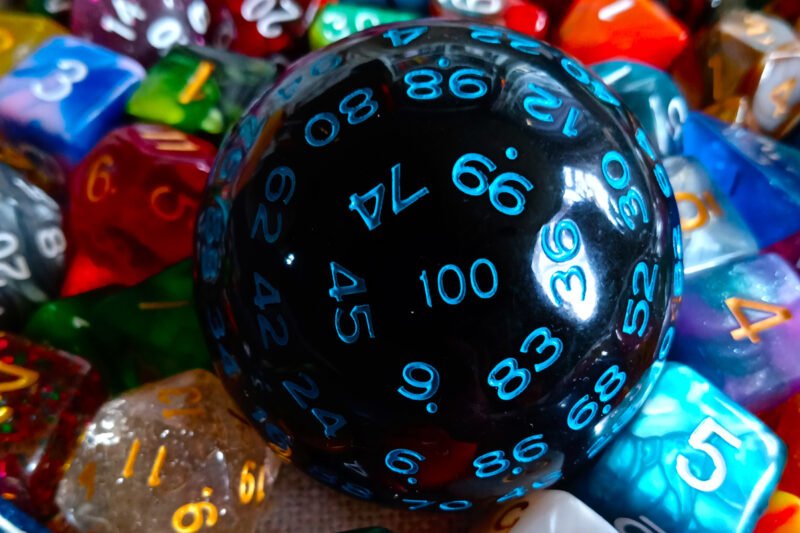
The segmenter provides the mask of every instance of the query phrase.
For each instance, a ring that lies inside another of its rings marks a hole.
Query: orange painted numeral
[[[725,303],[741,327],[731,331],[732,338],[736,340],[742,340],[747,337],[752,343],[759,343],[761,340],[758,333],[776,326],[791,319],[792,317],[791,312],[784,307],[763,302],[749,300],[733,297],[725,300]],[[766,318],[752,324],[743,312],[743,308],[750,309],[767,313],[772,313],[773,316]]]
[[[86,194],[89,201],[95,203],[100,201],[110,193],[116,192],[112,187],[112,183],[110,170],[115,161],[109,154],[105,154],[95,160],[90,169],[89,176],[86,187]]]
[[[191,213],[199,203],[186,195],[181,193],[175,193],[171,187],[167,185],[163,185],[153,189],[150,198],[150,205],[155,214],[161,218],[169,222],[176,221]],[[165,202],[158,202],[161,197],[168,197],[171,195],[176,196],[175,206],[171,211],[160,206]]]
[[[171,405],[174,397],[183,397],[182,405],[185,407],[179,408],[171,408],[162,410],[162,416],[165,418],[170,418],[174,416],[182,416],[203,415],[205,412],[203,407],[189,407],[199,403],[202,399],[202,392],[196,387],[189,386],[185,387],[170,388],[159,390],[157,396],[160,403],[167,405]]]
[[[86,464],[86,465],[78,477],[78,482],[79,486],[84,487],[86,492],[86,498],[88,502],[92,500],[95,488],[96,470],[96,463],[92,461]]]
[[[256,469],[258,465],[253,461],[249,460],[244,463],[241,473],[239,491],[240,502],[245,505],[249,504],[255,498],[255,503],[260,503],[264,501],[265,497],[265,478],[266,476],[265,465],[262,465],[258,470],[257,478],[253,473]]]
[[[0,27],[0,54],[9,50],[14,46],[15,42],[13,36],[8,29]]]
[[[184,133],[176,130],[157,130],[153,131],[146,131],[141,134],[142,139],[157,141],[154,147],[158,150],[166,151],[185,152],[196,151],[198,147],[188,139]]]
[[[790,79],[786,80],[774,88],[770,95],[770,100],[774,105],[773,118],[778,118],[787,114],[789,101],[790,98],[797,85],[797,81],[794,77]]]
[[[200,90],[214,71],[215,65],[207,61],[201,61],[181,92],[178,99],[180,104],[186,105],[195,100],[202,100],[203,96]]]
[[[710,212],[718,216],[722,216],[722,211],[712,194],[708,191],[702,192],[702,198],[693,193],[681,191],[675,191],[675,196],[676,202],[689,202],[694,206],[696,213],[693,217],[681,219],[681,229],[685,232],[689,232],[703,227],[709,220],[710,216]]]
[[[16,391],[29,387],[37,382],[39,378],[38,372],[11,364],[0,362],[0,374],[10,375],[17,378],[11,381],[0,382],[0,393]]]
[[[218,509],[212,502],[198,502],[187,504],[180,507],[175,511],[172,517],[172,526],[174,531],[178,533],[195,533],[204,527],[212,528],[218,521]],[[214,491],[209,487],[204,487],[202,491],[202,496],[206,498],[210,497]],[[187,525],[186,518],[191,519]]]
[[[149,487],[155,487],[159,486],[161,482],[160,477],[160,471],[166,458],[167,450],[165,446],[161,445],[158,450],[156,458],[151,468],[147,483]],[[141,442],[137,437],[132,444],[122,472],[122,476],[127,479],[134,475],[135,464],[141,447]]]
[[[722,76],[723,63],[721,54],[717,53],[710,58],[707,65],[712,69],[712,97],[716,102],[722,98],[722,87],[723,83]]]

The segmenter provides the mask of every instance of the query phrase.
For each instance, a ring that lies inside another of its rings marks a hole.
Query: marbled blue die
[[[679,88],[667,73],[648,65],[630,61],[606,61],[592,66],[593,70],[620,96],[622,101],[633,113],[642,125],[647,135],[663,157],[680,154],[683,149],[683,125],[689,113],[688,105]]]
[[[603,453],[598,462],[575,483],[572,490],[595,510],[620,529],[632,523],[646,524],[650,531],[681,532],[745,532],[751,530],[766,507],[780,477],[786,458],[785,446],[766,426],[739,406],[696,372],[681,364],[668,363],[652,394],[637,416]]]
[[[717,185],[729,198],[749,226],[761,248],[765,248],[790,236],[800,230],[800,151],[737,126],[730,126],[700,113],[692,112],[684,127],[685,154],[699,159]]]

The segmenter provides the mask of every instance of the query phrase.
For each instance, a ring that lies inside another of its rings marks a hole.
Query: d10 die
[[[71,207],[67,227],[74,250],[62,294],[68,296],[110,284],[133,285],[159,272],[169,265],[188,257],[192,250],[192,235],[197,206],[217,150],[210,143],[165,126],[139,124],[117,129],[102,140],[74,173],[71,185]]]
[[[181,533],[212,529],[217,532],[245,533],[257,531],[264,512],[264,502],[277,473],[278,460],[267,448],[254,429],[241,419],[217,378],[206,371],[196,370],[137,389],[105,404],[89,426],[78,451],[59,487],[57,501],[60,509],[69,522],[81,529],[99,533],[117,531],[173,531]]]

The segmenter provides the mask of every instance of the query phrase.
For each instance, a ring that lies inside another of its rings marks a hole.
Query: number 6
[[[726,462],[720,451],[707,441],[714,433],[737,450],[741,447],[742,441],[720,425],[712,418],[708,417],[701,422],[689,437],[689,445],[696,450],[706,453],[711,459],[715,469],[707,480],[698,479],[689,468],[689,459],[681,453],[677,457],[676,469],[679,476],[691,487],[702,492],[711,492],[719,488],[725,480],[726,474]]]

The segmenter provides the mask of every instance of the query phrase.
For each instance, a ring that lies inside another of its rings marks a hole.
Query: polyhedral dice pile
[[[269,507],[281,461],[352,497],[416,512],[460,513],[457,530],[505,532],[800,532],[800,23],[800,1],[787,0],[7,0],[0,7],[0,531],[118,532],[276,531],[281,506]],[[391,524],[347,523],[411,531],[401,520]]]

